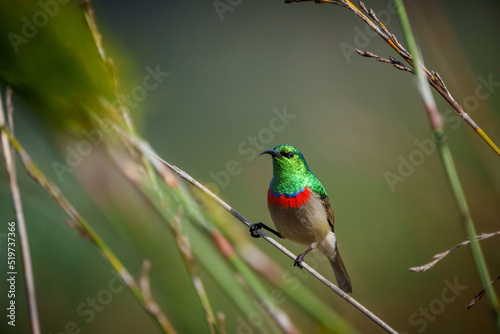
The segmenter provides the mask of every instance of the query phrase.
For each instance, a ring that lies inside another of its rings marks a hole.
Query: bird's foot
[[[259,238],[261,236],[258,234],[258,230],[262,229],[265,225],[263,223],[259,222],[254,224],[250,227],[250,232],[251,236],[255,238]]]
[[[263,228],[279,237],[279,238],[283,238],[282,237],[279,232],[276,231],[264,224],[260,222],[253,224],[250,228],[250,232],[251,236],[255,238],[259,238],[261,236],[258,234],[258,230],[260,230]]]
[[[304,256],[305,256],[305,254],[301,254],[298,256],[297,257],[294,262],[294,267],[297,267],[301,269],[303,268],[302,264]]]

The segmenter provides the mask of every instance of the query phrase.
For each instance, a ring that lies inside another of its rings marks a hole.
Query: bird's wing
[[[335,222],[333,210],[332,208],[328,197],[324,197],[326,198],[322,199],[323,205],[327,215],[328,222],[331,228],[332,232],[334,232],[334,220]]]

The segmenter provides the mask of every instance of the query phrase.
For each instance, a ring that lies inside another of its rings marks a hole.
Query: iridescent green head
[[[328,195],[320,182],[310,170],[304,157],[300,151],[292,146],[287,144],[277,145],[274,149],[264,151],[260,154],[271,154],[273,161],[273,178],[271,181],[270,187],[273,192],[279,194],[292,194],[302,191],[306,186],[308,187],[320,195],[320,198],[324,198]]]
[[[300,151],[292,146],[287,144],[277,145],[274,149],[264,151],[260,154],[271,154],[273,161],[273,173],[275,177],[280,177],[284,174],[291,176],[299,177],[303,177],[310,171],[306,161],[304,157]]]

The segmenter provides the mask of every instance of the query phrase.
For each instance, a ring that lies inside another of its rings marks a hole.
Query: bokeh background
[[[270,159],[252,154],[286,142],[300,149],[328,192],[334,209],[339,246],[354,287],[354,297],[397,330],[410,333],[493,333],[495,328],[485,299],[468,311],[464,306],[482,288],[468,246],[456,250],[427,273],[412,273],[407,268],[428,262],[435,255],[466,239],[437,151],[421,154],[415,141],[428,141],[432,135],[413,77],[386,64],[359,57],[352,50],[356,47],[386,57],[395,53],[380,38],[368,35],[363,22],[351,12],[336,6],[305,3],[286,4],[281,1],[219,1],[229,9],[219,14],[212,1],[93,1],[96,20],[103,39],[103,45],[116,64],[122,94],[130,95],[152,68],[170,73],[143,97],[128,104],[138,132],[166,159],[216,191],[222,198],[251,221],[270,223],[265,200],[272,173]],[[97,149],[73,172],[58,180],[52,162],[63,162],[74,143],[75,131],[53,127],[55,122],[14,90],[16,135],[36,162],[115,251],[136,278],[143,258],[151,259],[153,293],[179,333],[208,333],[204,315],[170,232],[123,177],[106,168]],[[118,293],[91,318],[77,313],[77,308],[111,284],[121,285],[97,249],[65,225],[66,216],[40,187],[18,165],[21,191],[26,215],[43,333],[69,333],[66,324],[73,320],[82,333],[155,333],[160,332],[126,288]],[[405,1],[427,67],[438,71],[457,101],[498,145],[500,141],[500,67],[499,63],[500,5],[495,1],[420,1]],[[436,94],[439,110],[447,116],[446,133],[478,232],[499,231],[500,159]],[[243,331],[239,319],[251,321],[228,297],[224,287],[207,271],[217,254],[201,235],[191,232],[191,241],[207,253],[196,257],[214,310],[225,314],[228,333],[273,332],[265,324]],[[0,333],[27,333],[29,329],[22,285],[18,280],[16,328],[6,325],[6,222],[15,220],[5,168],[0,168],[0,275],[1,312]],[[292,268],[292,261],[261,240],[251,240],[360,332],[378,334],[382,330],[320,283]],[[279,305],[303,333],[327,333],[326,329],[288,299]],[[392,1],[367,1],[390,30],[403,41],[398,19],[390,10]],[[481,242],[492,276],[500,275],[498,237]],[[424,159],[392,186],[387,180],[387,173],[400,174],[402,162],[418,155]],[[226,215],[236,233],[244,234],[247,227]],[[333,280],[328,263],[318,262],[317,270]],[[302,247],[282,242],[296,253],[303,252]],[[2,0],[1,7],[11,6],[10,1]],[[74,20],[75,27],[83,25],[83,20]],[[22,25],[21,16],[11,20]],[[63,6],[79,7],[73,1]]]

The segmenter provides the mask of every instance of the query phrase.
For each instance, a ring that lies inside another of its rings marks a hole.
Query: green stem
[[[423,70],[422,62],[420,60],[417,44],[413,35],[409,20],[402,0],[396,0],[400,20],[410,51],[414,57],[415,70],[417,75],[420,91],[430,119],[434,137],[438,147],[440,155],[452,192],[453,196],[458,208],[463,227],[471,243],[472,254],[483,286],[485,290],[492,314],[495,320],[498,331],[500,332],[500,315],[498,299],[493,287],[490,283],[491,279],[483,253],[480,246],[475,228],[457,172],[453,160],[450,150],[445,140],[445,136],[442,126],[441,118],[437,109]]]
[[[491,278],[480,244],[478,240],[476,230],[466,200],[453,160],[450,150],[446,142],[438,141],[439,152],[452,190],[453,195],[459,211],[464,228],[471,243],[471,248],[473,257],[480,276],[481,282],[486,293],[486,296],[489,303],[492,314],[496,322],[498,331],[500,332],[500,311],[498,299],[495,291],[491,282]],[[434,131],[435,138],[443,138],[443,131]]]

